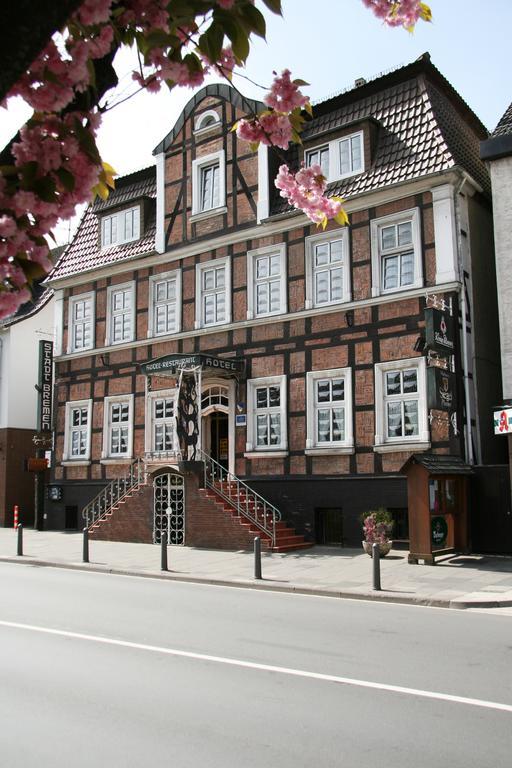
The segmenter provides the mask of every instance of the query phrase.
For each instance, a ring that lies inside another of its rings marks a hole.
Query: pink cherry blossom
[[[109,20],[111,10],[112,0],[82,0],[82,2],[76,13],[76,16],[83,25],[92,25],[104,23]]]
[[[294,109],[304,107],[308,101],[308,97],[304,96],[300,91],[297,85],[291,81],[290,70],[285,69],[280,76],[275,77],[269,93],[264,99],[265,104],[277,111],[283,113],[291,113]]]
[[[330,199],[324,196],[326,181],[319,165],[314,165],[309,168],[302,168],[294,176],[286,165],[281,165],[274,184],[280,191],[280,195],[286,199],[295,208],[303,211],[309,219],[318,225],[325,225],[327,220],[336,218],[341,213],[341,201]]]
[[[382,19],[385,24],[389,26],[403,26],[407,28],[412,29],[418,21],[425,13],[429,17],[430,9],[420,0],[362,0],[365,6],[372,10],[376,17]]]

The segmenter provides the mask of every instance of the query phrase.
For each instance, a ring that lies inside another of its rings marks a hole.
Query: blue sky
[[[245,71],[248,77],[264,86],[270,85],[273,70],[291,69],[293,76],[309,81],[310,87],[305,90],[313,101],[320,100],[351,86],[357,77],[371,78],[382,72],[410,62],[426,51],[430,52],[434,64],[446,77],[487,127],[492,130],[512,99],[510,55],[512,20],[512,0],[428,0],[434,15],[433,24],[419,23],[413,35],[401,29],[388,29],[365,8],[360,0],[283,0],[284,20],[267,13],[267,42],[256,40]],[[189,89],[177,89],[171,93],[164,91],[156,95],[141,93],[115,108],[105,116],[99,139],[101,154],[122,175],[153,163],[152,150],[168,132],[192,93]],[[17,129],[24,114],[17,103],[12,103],[7,113],[0,114],[0,146],[4,144]],[[130,72],[134,64],[129,55],[123,55],[118,65],[118,71],[122,77],[120,91],[131,88]],[[259,98],[264,92],[243,79],[235,78],[234,82],[245,95]]]

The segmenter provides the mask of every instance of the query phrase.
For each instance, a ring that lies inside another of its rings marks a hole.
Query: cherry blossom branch
[[[13,158],[0,167],[0,318],[11,313],[30,296],[32,281],[51,270],[47,240],[58,219],[73,216],[76,206],[90,199],[91,192],[106,198],[113,185],[113,168],[102,162],[95,141],[102,113],[111,107],[99,107],[103,95],[118,81],[110,63],[121,45],[136,45],[141,68],[133,77],[149,91],[158,90],[164,82],[168,88],[201,85],[211,67],[230,79],[235,66],[244,64],[249,53],[251,35],[265,36],[265,19],[254,3],[246,0],[204,0],[200,3],[173,3],[168,0],[83,0],[63,31],[58,43],[52,38],[7,96],[20,95],[35,111],[9,150]],[[267,109],[259,115],[240,122],[236,131],[254,147],[260,143],[287,150],[290,141],[300,141],[304,110],[311,111],[308,99],[299,92],[300,81],[292,81],[288,69],[276,78],[265,101]],[[340,201],[325,197],[325,180],[316,166],[293,175],[283,163],[275,183],[292,205],[305,211],[312,220],[324,226],[329,218],[345,223]],[[418,0],[362,0],[386,25],[410,28],[420,19],[430,21],[430,9]],[[270,12],[281,13],[280,0],[261,0]],[[150,74],[144,78],[144,68],[150,68]]]

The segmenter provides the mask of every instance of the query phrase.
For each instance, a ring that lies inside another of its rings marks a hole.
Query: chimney
[[[359,87],[367,83],[366,79],[361,77],[362,78],[357,78],[354,83],[355,87]]]

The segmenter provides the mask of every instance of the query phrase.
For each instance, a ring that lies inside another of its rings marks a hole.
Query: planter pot
[[[387,541],[387,542],[379,544],[379,553],[381,557],[385,557],[388,554],[392,547],[393,541]],[[367,541],[362,541],[362,546],[364,551],[371,557],[372,555],[372,543]]]

